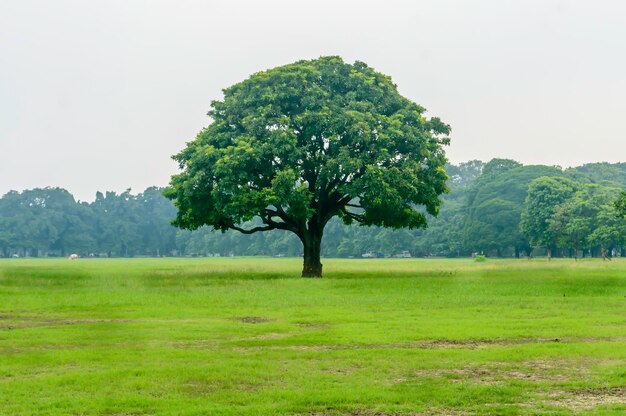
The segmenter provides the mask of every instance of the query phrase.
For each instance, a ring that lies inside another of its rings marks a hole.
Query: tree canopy
[[[505,159],[495,159],[484,165],[482,175],[475,180],[467,192],[466,203],[467,214],[463,234],[465,245],[476,251],[488,251],[495,250],[500,256],[502,247],[513,247],[517,255],[521,251],[530,249],[527,238],[523,236],[519,229],[519,225],[525,200],[528,192],[529,183],[537,177],[558,175],[562,172],[557,168],[545,166],[523,166],[517,162]]]
[[[396,228],[418,228],[426,225],[426,216],[417,206],[423,206],[428,214],[437,215],[441,201],[439,196],[446,191],[445,156],[443,146],[449,143],[449,127],[437,118],[426,119],[424,108],[401,96],[389,77],[375,71],[362,62],[347,64],[338,57],[324,57],[316,60],[302,61],[254,74],[248,79],[224,90],[224,100],[212,102],[209,114],[213,120],[184,150],[174,157],[183,172],[173,176],[165,195],[174,201],[178,211],[174,225],[193,230],[205,224],[222,231],[231,229],[246,233],[279,229],[294,233],[302,241],[304,253],[303,276],[321,277],[320,247],[324,229],[330,219],[338,215],[347,225],[354,221],[362,224]],[[246,229],[241,224],[256,218],[261,224]]]
[[[618,214],[622,217],[626,217],[626,192],[622,191],[619,196],[614,202],[614,206]]]
[[[554,177],[542,176],[532,181],[529,186],[521,217],[520,227],[520,231],[529,238],[530,245],[533,247],[538,246],[546,246],[549,258],[557,244],[557,236],[553,227],[550,226],[552,218],[554,217],[559,206],[571,198],[580,185],[570,179],[562,177]]]
[[[21,192],[12,191],[0,198],[0,255],[7,256],[11,254],[37,256],[57,255],[63,256],[74,252],[86,255],[126,256],[171,254],[175,249],[175,229],[168,223],[175,214],[175,209],[170,202],[162,196],[160,188],[152,187],[137,195],[132,195],[129,190],[119,194],[114,192],[98,193],[93,203],[77,202],[67,190],[59,188],[38,188]]]

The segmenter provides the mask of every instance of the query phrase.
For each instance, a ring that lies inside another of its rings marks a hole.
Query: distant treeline
[[[626,186],[626,164],[595,163],[567,169],[551,166],[526,166],[509,159],[494,159],[489,162],[474,161],[448,166],[450,193],[445,196],[439,217],[429,219],[429,228],[421,230],[394,230],[375,227],[347,226],[335,218],[325,229],[322,252],[327,257],[392,256],[408,252],[413,256],[467,256],[477,252],[495,256],[553,255],[558,256],[608,256],[622,254],[626,232],[626,221],[618,217],[612,203]],[[178,230],[169,224],[177,209],[163,196],[160,188],[152,187],[134,196],[130,191],[97,193],[94,203],[77,202],[69,192],[60,188],[33,189],[20,192],[12,191],[0,198],[0,256],[66,256],[71,253],[101,257],[196,255],[252,255],[297,256],[301,254],[301,244],[292,233],[276,231],[245,235],[235,232],[220,233],[204,228],[194,231]]]

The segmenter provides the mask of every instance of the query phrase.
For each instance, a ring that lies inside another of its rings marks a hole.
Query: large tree
[[[318,277],[322,275],[320,248],[325,225],[336,215],[346,223],[356,222],[394,228],[418,228],[426,225],[426,212],[436,216],[440,205],[439,195],[446,192],[445,155],[442,146],[448,144],[449,127],[437,118],[426,119],[424,108],[401,96],[389,77],[375,71],[362,62],[347,64],[338,57],[324,57],[316,60],[302,61],[254,74],[248,79],[224,90],[224,100],[212,102],[209,114],[213,121],[175,157],[182,171],[173,177],[165,195],[174,201],[178,211],[174,225],[193,230],[205,224],[222,231],[230,229],[248,233],[278,229],[295,233],[303,244],[304,258],[303,277]],[[256,220],[256,225],[246,227],[241,224]]]

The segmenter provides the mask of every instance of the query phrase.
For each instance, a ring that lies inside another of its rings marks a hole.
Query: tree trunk
[[[314,233],[309,231],[302,239],[304,254],[302,277],[317,278],[322,278],[322,266],[320,258],[321,250],[321,242],[322,238],[321,233]]]

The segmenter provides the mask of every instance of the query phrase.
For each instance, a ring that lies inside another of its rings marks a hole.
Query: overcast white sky
[[[92,200],[96,191],[133,189],[136,193],[151,185],[165,186],[177,165],[170,159],[210,121],[206,115],[211,100],[221,98],[221,90],[260,70],[323,55],[340,55],[347,61],[359,60],[392,77],[402,93],[453,126],[452,143],[447,152],[452,162],[499,157],[512,158],[522,162],[571,166],[593,161],[626,161],[626,2],[616,0],[574,1],[538,0],[294,1],[136,1],[0,0],[0,192],[47,186],[63,186],[81,200]]]

